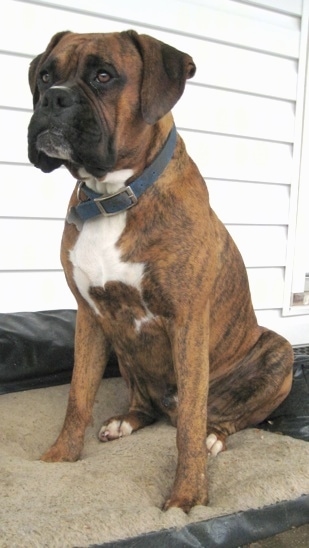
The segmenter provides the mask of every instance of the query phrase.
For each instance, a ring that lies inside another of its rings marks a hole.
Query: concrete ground
[[[308,518],[308,524],[302,526],[297,528],[293,528],[285,532],[272,537],[243,546],[242,548],[309,548],[309,515]]]

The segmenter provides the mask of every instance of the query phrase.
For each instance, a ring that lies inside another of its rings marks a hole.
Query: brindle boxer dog
[[[284,399],[290,390],[292,373],[292,349],[287,341],[272,331],[258,326],[251,302],[246,271],[241,257],[229,234],[210,207],[206,185],[196,166],[187,154],[183,141],[175,131],[171,109],[183,93],[186,80],[195,74],[195,66],[191,57],[151,37],[129,31],[109,34],[79,34],[64,32],[55,35],[45,51],[31,62],[29,79],[34,101],[34,111],[29,128],[29,158],[34,165],[48,173],[64,164],[78,182],[70,202],[62,242],[61,257],[67,280],[78,304],[75,346],[75,362],[66,416],[62,430],[56,442],[41,458],[45,461],[76,461],[81,455],[85,430],[91,419],[94,399],[111,350],[116,351],[121,372],[130,389],[130,405],[128,413],[105,420],[99,434],[100,441],[115,440],[149,424],[166,414],[177,427],[178,462],[175,483],[164,508],[179,507],[188,512],[193,505],[207,503],[206,461],[208,452],[215,455],[224,448],[227,435],[262,421]]]

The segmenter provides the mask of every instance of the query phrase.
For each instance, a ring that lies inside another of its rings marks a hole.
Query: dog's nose
[[[42,107],[47,109],[53,112],[68,108],[72,106],[74,102],[72,91],[71,89],[64,86],[54,86],[47,90],[43,98],[42,103]]]

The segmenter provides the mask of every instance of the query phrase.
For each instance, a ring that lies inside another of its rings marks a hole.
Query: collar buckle
[[[107,217],[115,215],[119,213],[119,211],[108,212],[104,207],[104,202],[108,202],[108,200],[113,200],[117,196],[129,197],[129,203],[125,206],[125,210],[129,209],[137,203],[138,199],[130,186],[127,186],[112,194],[106,196],[102,195],[96,198],[94,198],[94,202],[102,215]]]

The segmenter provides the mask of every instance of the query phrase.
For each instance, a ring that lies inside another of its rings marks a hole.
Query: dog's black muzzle
[[[106,135],[102,121],[98,119],[97,115],[91,107],[90,103],[77,88],[62,86],[53,86],[47,90],[36,106],[28,128],[28,153],[30,162],[45,172],[51,172],[63,164],[70,168],[71,166],[82,167],[89,173],[97,177],[103,176],[114,165],[114,156]]]

